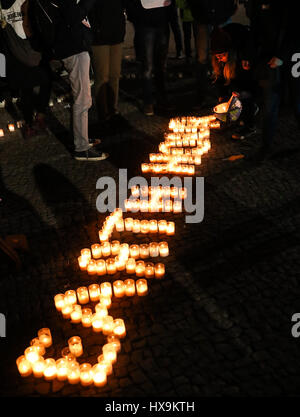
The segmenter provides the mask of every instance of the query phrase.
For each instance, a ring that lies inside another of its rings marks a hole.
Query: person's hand
[[[283,62],[280,58],[273,56],[275,57],[272,57],[270,61],[269,60],[268,64],[270,67],[270,68],[274,69],[282,65],[283,63]]]
[[[250,62],[247,60],[242,60],[242,68],[245,70],[250,70]]]
[[[240,95],[239,93],[234,91],[233,93],[232,91],[232,96],[237,97],[241,96]]]

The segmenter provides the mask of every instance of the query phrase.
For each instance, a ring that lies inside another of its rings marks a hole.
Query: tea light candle
[[[68,382],[71,384],[78,384],[80,381],[80,367],[79,363],[75,362],[71,363],[70,363],[68,367]]]
[[[124,338],[126,335],[126,330],[124,322],[122,319],[115,319],[114,322],[114,326],[113,331],[114,335],[118,337],[119,338]]]
[[[134,258],[129,258],[127,262],[126,263],[126,272],[129,274],[134,274],[135,272],[136,267],[136,263]]]
[[[155,273],[154,266],[154,264],[150,262],[149,262],[145,264],[145,277],[148,278],[153,278]]]
[[[93,302],[98,301],[99,301],[100,295],[100,286],[97,284],[92,284],[88,287],[90,300]]]
[[[145,273],[145,265],[144,261],[140,260],[136,262],[136,276],[139,277],[143,277]]]
[[[151,242],[149,245],[149,251],[150,257],[158,257],[159,255],[159,247],[158,243],[155,242]]]
[[[96,243],[95,245],[94,243],[91,247],[92,254],[95,259],[97,259],[101,257],[102,256],[101,245]]]
[[[140,203],[140,211],[143,212],[148,212],[149,210],[149,202],[146,200],[141,200]]]
[[[116,240],[111,242],[111,255],[114,256],[118,255],[120,250],[120,242]]]
[[[155,278],[163,278],[165,274],[165,268],[164,264],[160,263],[159,263],[155,265]]]
[[[72,304],[76,304],[77,302],[76,292],[73,290],[69,290],[65,292],[65,300],[64,298],[65,303]]]
[[[159,248],[160,256],[163,257],[167,257],[169,254],[169,250],[168,243],[166,242],[160,242],[159,244]]]
[[[32,364],[32,368],[33,374],[36,378],[40,378],[44,376],[45,362],[45,361],[43,357],[40,357],[37,361]]]
[[[116,256],[115,259],[115,264],[118,271],[121,271],[125,269],[126,267],[126,260],[120,257],[121,256]]]
[[[92,317],[92,323],[93,331],[97,333],[102,331],[102,317],[95,313]]]
[[[99,304],[96,304],[95,309],[97,315],[102,318],[108,315],[108,311],[107,308],[109,308],[105,305],[101,303],[97,303]],[[109,298],[110,300],[110,297]]]
[[[121,351],[121,345],[120,341],[118,337],[114,335],[109,335],[107,338],[108,343],[112,343],[117,353]]]
[[[73,307],[72,311],[70,315],[71,321],[73,323],[77,323],[75,324],[81,323],[82,317],[82,310],[81,305],[76,304],[71,307]]]
[[[82,323],[83,327],[91,327],[92,325],[92,316],[93,318],[92,310],[89,308],[84,308],[86,309],[82,309]]]
[[[157,220],[150,220],[149,223],[149,232],[152,233],[157,233],[158,229],[158,227]]]
[[[104,347],[102,349],[103,353],[103,357],[104,361],[108,361],[112,363],[115,363],[117,358],[117,353],[113,344],[108,343],[102,346]]]
[[[139,245],[133,244],[132,246],[131,244],[129,248],[130,252],[130,257],[134,259],[135,259],[139,258],[140,254],[140,250]]]
[[[106,274],[106,264],[105,260],[101,259],[98,259],[96,263],[96,267],[97,275],[101,276]]]
[[[169,237],[170,236],[175,234],[175,223],[170,221],[170,222],[167,223],[166,233]]]
[[[0,129],[0,137],[4,137],[4,130],[2,129]]]
[[[159,233],[166,233],[167,225],[167,221],[165,220],[162,220],[158,221],[158,227]]]
[[[147,281],[144,279],[140,279],[136,281],[136,290],[138,295],[141,296],[145,296],[148,292],[148,288]]]
[[[30,362],[30,364],[32,364],[37,361],[40,357],[37,346],[31,346],[27,348],[26,348],[24,353],[26,360]]]
[[[140,257],[143,259],[145,259],[149,257],[149,245],[147,244],[141,244],[140,247]]]
[[[165,200],[164,203],[164,212],[165,212],[169,213],[172,212],[173,208],[173,202],[170,200]]]
[[[40,341],[38,337],[35,338],[30,341],[30,346],[35,346],[39,355],[42,356],[45,354],[45,350],[46,351],[44,346]]]
[[[119,257],[126,260],[129,258],[129,252],[130,254],[129,245],[130,244],[124,243],[120,245],[120,248]]]
[[[91,259],[88,264],[87,267],[87,271],[89,275],[96,275],[97,273],[96,265],[96,261],[93,259]]]
[[[93,382],[96,387],[101,387],[105,386],[107,382],[107,377],[105,364],[98,363],[93,366],[92,371],[93,378]]]
[[[111,362],[107,360],[104,360],[103,354],[100,354],[97,359],[99,364],[103,365],[105,369],[106,375],[108,376],[112,374],[113,372],[113,367]]]
[[[139,188],[139,186],[132,186],[131,189],[131,193],[133,197],[138,198],[140,193]]]
[[[104,242],[108,241],[109,237],[108,233],[105,231],[100,230],[99,233],[99,238],[100,242],[104,243]]]
[[[55,306],[57,310],[57,311],[61,311],[64,305],[64,294],[57,294],[56,296],[55,294],[54,300]]]
[[[124,230],[124,221],[125,220],[121,219],[117,221],[115,227],[116,227],[116,231],[119,232],[123,232]]]
[[[48,381],[55,379],[57,375],[56,361],[52,358],[47,358],[44,363],[45,364],[44,373],[44,378],[47,382]]]
[[[174,201],[173,206],[173,213],[178,213],[182,212],[182,201]]]
[[[108,335],[113,333],[114,324],[114,320],[113,317],[108,315],[109,316],[103,317],[102,326],[102,331],[104,335]]]
[[[49,328],[43,328],[38,331],[38,337],[40,341],[44,346],[46,348],[51,346],[52,344],[52,339],[51,332]]]
[[[68,376],[68,372],[69,370],[68,368],[69,364],[70,360],[69,362],[66,358],[61,358],[56,361],[56,365],[57,375],[56,373],[57,378],[59,381],[63,381],[67,380]]]
[[[88,386],[92,384],[93,384],[93,376],[92,365],[89,363],[84,363],[80,365],[80,381],[82,386]]]
[[[128,231],[132,231],[133,225],[133,218],[125,218],[124,223],[125,221],[125,230]]]
[[[148,221],[147,220],[143,220],[140,222],[141,226],[141,233],[145,234],[149,233],[150,227],[150,225]]]
[[[87,288],[85,287],[79,287],[77,290],[77,294],[78,300],[80,304],[87,304],[89,301],[89,293]]]
[[[73,336],[68,340],[68,344],[70,352],[71,353],[77,358],[83,354],[83,349],[81,339],[79,336]]]
[[[102,294],[100,296],[99,304],[100,304],[108,308],[111,307],[111,296],[107,296]]]
[[[89,260],[87,258],[80,256],[78,258],[78,263],[81,271],[82,271],[86,270]]]
[[[133,233],[140,233],[141,231],[141,223],[140,221],[136,219],[136,220],[133,221],[132,229]]]
[[[18,357],[16,361],[17,367],[19,372],[22,377],[26,377],[32,374],[32,367],[30,362],[26,359],[24,355],[23,355],[19,357]]]
[[[115,274],[117,272],[117,268],[115,263],[115,259],[113,258],[108,258],[106,261],[106,269],[108,274],[111,275]]]
[[[65,302],[64,306],[61,311],[64,319],[69,319],[71,315],[71,313],[73,309],[73,305]]]
[[[107,257],[111,255],[111,244],[108,242],[104,242],[101,244],[101,248],[103,257]]]
[[[8,124],[8,128],[9,132],[14,132],[15,131],[15,127],[13,123],[9,123],[11,124]]]
[[[86,261],[89,261],[91,258],[91,250],[89,248],[85,248],[81,250],[81,257],[82,259],[86,259]]]
[[[112,287],[110,283],[108,282],[104,282],[100,284],[101,294],[103,295],[112,297]]]
[[[115,297],[120,298],[124,296],[125,294],[125,289],[124,282],[121,280],[117,280],[113,282],[113,289]]]
[[[126,296],[134,296],[135,294],[135,281],[131,279],[128,279],[124,281],[125,293]]]

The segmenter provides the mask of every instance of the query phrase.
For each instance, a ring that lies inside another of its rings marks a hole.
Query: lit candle
[[[109,335],[107,338],[108,343],[112,343],[117,353],[121,351],[121,345],[120,341],[118,337],[114,335]]]
[[[129,258],[126,263],[126,272],[129,274],[133,274],[135,273],[136,263],[134,258]]]
[[[159,248],[160,256],[163,257],[167,257],[169,254],[169,250],[168,243],[166,242],[160,242],[159,244]]]
[[[11,124],[8,124],[8,129],[10,132],[14,132],[15,131],[15,127],[13,123],[9,123]]]
[[[3,137],[4,135],[4,130],[2,129],[0,129],[0,137]]]
[[[100,259],[96,261],[96,267],[97,275],[101,276],[106,274],[106,264],[105,260],[101,259]]]
[[[89,260],[87,258],[80,256],[79,255],[78,260],[79,266],[82,271],[86,270]]]
[[[106,265],[107,273],[110,275],[116,274],[117,270],[116,264],[115,263],[115,259],[113,258],[108,258],[106,261]]]
[[[92,284],[88,287],[90,300],[93,302],[98,301],[99,301],[100,295],[100,286],[97,284]]]
[[[147,294],[148,292],[148,288],[147,281],[144,279],[140,279],[136,281],[136,287],[137,293],[139,296],[143,296]]]
[[[110,296],[111,298],[112,294],[112,287],[110,283],[108,282],[104,282],[100,284],[101,294],[106,296]]]
[[[44,376],[45,380],[49,381],[55,379],[57,374],[56,362],[53,358],[49,358],[45,360]]]
[[[128,279],[124,281],[125,291],[125,295],[128,296],[134,296],[135,294],[135,281],[132,279]]]
[[[125,221],[125,230],[128,231],[132,231],[133,225],[133,219],[131,218],[125,218],[124,223]]]
[[[145,277],[148,278],[153,278],[154,276],[155,271],[154,268],[154,264],[150,262],[147,262],[145,265]]]
[[[108,308],[111,306],[111,296],[108,295],[108,296],[101,294],[100,297],[99,304],[100,304]]]
[[[115,319],[114,322],[114,326],[113,331],[114,335],[118,337],[119,338],[124,338],[126,335],[126,330],[124,322],[122,319]]]
[[[116,256],[115,259],[115,264],[118,271],[121,271],[125,269],[126,267],[126,261],[125,259],[120,257],[121,256]]]
[[[64,305],[64,294],[57,294],[56,296],[55,294],[54,300],[55,306],[58,311],[61,311]]]
[[[164,264],[160,263],[159,263],[155,265],[155,278],[163,278],[165,274],[165,268]]]
[[[159,247],[158,243],[155,242],[151,242],[149,245],[149,251],[150,257],[158,257],[159,255]]]
[[[43,328],[38,331],[38,337],[40,341],[46,348],[51,346],[52,344],[52,338],[51,333],[49,328]]]
[[[182,201],[174,201],[173,206],[173,213],[178,213],[182,212]]]
[[[70,315],[71,321],[73,323],[81,323],[82,317],[82,312],[81,305],[76,304],[71,307],[73,307],[72,311]]]
[[[64,306],[61,311],[64,319],[69,319],[71,315],[71,313],[73,309],[73,305],[65,302]]]
[[[77,302],[76,292],[73,290],[69,290],[65,292],[65,297],[64,302],[68,304],[76,304]]]
[[[73,336],[68,340],[68,344],[70,352],[71,353],[77,358],[83,354],[83,349],[81,339],[79,336]]]
[[[115,297],[120,298],[124,296],[125,294],[125,289],[124,282],[121,280],[117,280],[113,282],[113,289]]]
[[[111,362],[107,360],[104,360],[103,354],[102,354],[97,357],[98,363],[99,363],[105,367],[105,371],[107,376],[111,375],[113,371],[113,367]]]
[[[102,326],[102,331],[104,335],[108,335],[113,333],[114,324],[114,320],[113,317],[108,315],[108,316],[103,317]]]
[[[42,356],[44,355],[46,350],[45,351],[45,346],[41,343],[38,337],[37,337],[33,339],[32,339],[30,343],[30,346],[35,346],[39,355]]]
[[[24,355],[23,355],[19,357],[18,357],[16,361],[17,367],[19,372],[22,377],[26,377],[30,375],[32,372],[32,367],[30,362],[26,359]]]
[[[139,258],[140,254],[140,250],[139,245],[133,244],[132,246],[131,244],[129,248],[130,252],[130,257],[134,259],[135,259]]]
[[[147,244],[141,244],[140,247],[140,257],[143,259],[145,259],[149,257],[149,245]]]
[[[82,309],[82,323],[83,327],[91,327],[92,325],[92,316],[93,318],[92,310],[89,308],[84,308],[86,309]]]
[[[80,367],[79,363],[75,362],[71,363],[70,362],[68,369],[68,382],[71,384],[78,384],[80,381]]]
[[[45,362],[45,361],[43,357],[40,357],[37,361],[32,364],[32,368],[33,374],[36,378],[40,378],[44,376]]]
[[[175,223],[170,221],[170,222],[167,223],[166,233],[168,236],[176,234],[175,233]]]
[[[117,221],[115,227],[116,225],[116,231],[121,232],[125,231],[124,230],[124,221],[125,220],[121,219]]]
[[[109,308],[105,305],[101,303],[97,303],[99,304],[96,304],[95,309],[97,315],[102,318],[108,315],[108,311],[107,308]],[[109,298],[110,300],[110,297]]]
[[[69,361],[65,358],[61,358],[56,361],[57,379],[60,381],[65,381],[68,377],[68,371]]]
[[[124,243],[120,245],[120,248],[119,257],[126,260],[128,259],[130,251],[129,248],[129,244],[125,243]]]
[[[145,262],[141,260],[140,260],[136,262],[136,276],[139,277],[143,277],[145,273]]]
[[[88,386],[92,384],[93,384],[93,376],[92,365],[89,363],[84,363],[80,365],[80,381],[82,386]]]
[[[162,220],[158,221],[158,227],[159,233],[166,233],[167,225],[167,221],[165,220]]]
[[[107,257],[111,255],[111,244],[108,242],[103,242],[101,245],[102,255],[105,257]]]
[[[133,222],[132,229],[133,233],[140,233],[141,231],[141,222],[137,219],[133,220]]]
[[[164,203],[164,210],[163,208],[164,212],[170,213],[171,211],[172,213],[173,207],[173,202],[170,200],[165,200]]]
[[[94,243],[91,247],[92,254],[95,259],[97,259],[101,257],[102,256],[101,245],[96,243],[95,245]]]
[[[92,317],[92,323],[93,331],[97,333],[102,331],[102,317],[95,313]]]
[[[114,256],[118,255],[120,250],[120,242],[116,240],[111,242],[111,255]]]
[[[141,226],[141,233],[145,233],[143,234],[149,233],[150,228],[150,224],[149,224],[148,220],[143,220],[140,222]]]
[[[31,346],[27,348],[26,348],[24,353],[26,360],[30,362],[32,364],[37,361],[40,357],[39,353],[38,348],[37,346]]]
[[[93,378],[93,382],[96,387],[100,387],[105,386],[107,382],[107,377],[105,364],[98,363],[93,366],[92,371]]]
[[[85,248],[81,250],[81,257],[82,259],[86,259],[86,261],[89,261],[91,258],[91,250],[89,248]]]
[[[89,293],[87,288],[85,287],[79,287],[77,290],[77,294],[78,300],[80,304],[87,304],[89,301]]]
[[[149,202],[146,200],[141,200],[140,203],[140,211],[143,212],[148,212],[149,210]]]
[[[117,358],[117,353],[113,344],[108,343],[102,346],[104,347],[102,348],[104,361],[108,361],[112,363],[115,363]]]
[[[149,229],[150,233],[157,233],[158,229],[158,227],[157,220],[150,220],[149,223]]]
[[[100,230],[99,233],[99,238],[100,242],[104,243],[104,242],[108,241],[109,237],[108,233],[105,231]]]
[[[140,194],[139,190],[139,186],[132,186],[131,189],[131,193],[133,197],[138,198],[139,196],[139,192]]]

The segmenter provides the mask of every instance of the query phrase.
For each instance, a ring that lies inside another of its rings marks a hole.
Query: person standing
[[[187,4],[187,0],[176,0],[177,7],[179,8],[180,16],[181,18],[184,37],[184,48],[186,60],[187,63],[191,63],[190,62],[192,58],[192,49],[191,44],[192,34],[192,32],[196,43],[195,34],[195,26],[193,17],[190,9]]]
[[[183,52],[183,48],[182,35],[180,26],[179,22],[178,9],[177,5],[176,0],[171,0],[171,5],[170,22],[170,26],[174,36],[175,45],[176,49],[176,54],[175,58],[178,59],[183,59],[184,57]]]
[[[94,85],[96,105],[98,113],[99,122],[114,121],[115,117],[119,114],[118,106],[119,90],[119,82],[121,71],[123,42],[125,35],[125,27],[126,23],[124,11],[125,9],[124,0],[98,0],[90,11],[88,17],[91,25],[93,37],[92,50],[92,65],[95,81]]]

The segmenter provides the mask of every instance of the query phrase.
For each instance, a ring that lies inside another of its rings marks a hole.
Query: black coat
[[[130,20],[135,26],[146,27],[167,27],[170,21],[171,5],[165,7],[161,7],[150,9],[144,9],[141,4],[141,0],[125,0],[126,11],[129,22]]]
[[[219,25],[227,21],[235,12],[237,8],[235,0],[186,0],[191,10],[193,16],[195,20],[199,23],[204,24]]]
[[[93,36],[93,45],[112,45],[121,43],[124,41],[125,33],[126,21],[124,12],[125,8],[125,4],[124,0],[96,0],[95,4],[91,10],[88,16]]]

